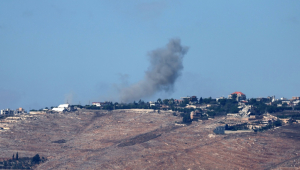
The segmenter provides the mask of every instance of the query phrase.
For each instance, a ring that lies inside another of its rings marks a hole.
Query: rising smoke
[[[150,60],[150,65],[148,69],[145,73],[144,79],[135,84],[125,88],[121,89],[121,101],[124,102],[132,102],[132,101],[153,96],[156,93],[160,91],[173,92],[174,84],[176,80],[181,74],[183,67],[182,61],[184,56],[188,50],[188,47],[182,46],[179,39],[171,39],[168,44],[164,48],[160,48],[148,53]]]

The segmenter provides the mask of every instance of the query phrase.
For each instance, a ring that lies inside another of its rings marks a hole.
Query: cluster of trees
[[[218,115],[226,115],[228,113],[237,113],[239,112],[238,103],[235,99],[220,99],[218,100],[219,104],[219,105],[212,106],[211,108],[215,113],[213,114]]]
[[[18,151],[16,154],[16,159],[13,153],[12,160],[18,160],[19,156],[18,158]]]
[[[283,107],[277,107],[277,104],[279,104],[279,102],[273,102],[272,105],[267,105],[266,106],[265,101],[256,101],[258,100],[251,98],[253,99],[249,99],[247,104],[249,105],[253,105],[254,107],[253,112],[255,115],[259,115],[263,114],[267,112],[270,113],[281,112],[285,110],[300,110],[300,102],[297,106],[293,107],[287,107],[287,105],[286,103],[281,106]]]
[[[19,158],[18,153],[17,151],[16,156],[16,158],[14,154],[12,157],[13,158],[5,161],[1,162],[2,163],[2,167],[0,163],[0,170],[1,169],[32,169],[33,166],[37,164],[39,164],[46,161],[46,159],[44,157],[40,158],[39,154],[37,154],[33,157],[32,158],[28,157],[25,157]]]
[[[198,103],[201,104],[217,104],[217,103],[216,99],[212,99],[211,97],[202,99],[202,98],[201,96]]]
[[[137,101],[139,102],[128,103],[124,103],[120,104],[118,102],[112,103],[113,102],[109,102],[105,105],[100,107],[94,105],[90,105],[82,106],[81,107],[76,105],[77,107],[81,108],[97,110],[104,109],[102,110],[107,110],[124,109],[155,109],[155,110],[159,108],[155,106],[151,106],[150,108],[150,105],[147,101],[147,103],[141,100]]]
[[[280,120],[276,120],[278,121],[275,121],[271,123],[270,123],[266,126],[263,127],[259,129],[254,129],[255,132],[260,131],[264,131],[278,126],[282,126],[282,122]]]
[[[154,110],[158,109],[158,107],[152,106],[150,108],[150,104],[147,102],[142,101],[144,100],[139,100],[138,102],[134,101],[133,103],[127,103],[129,104],[124,103],[120,104],[116,103],[114,105],[116,110],[117,109],[156,109]]]
[[[192,122],[192,119],[190,117],[190,113],[184,113],[181,115],[183,119],[182,118],[182,122],[188,124]]]
[[[247,127],[247,123],[242,123],[244,124],[239,124],[231,126],[230,126],[226,124],[225,126],[225,130],[230,130],[234,131],[239,130],[246,130],[250,129]]]

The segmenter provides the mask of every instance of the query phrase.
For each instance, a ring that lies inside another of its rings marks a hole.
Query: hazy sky
[[[276,98],[285,97],[300,96],[299,64],[300,60],[300,0],[235,1],[167,0],[156,1],[144,0],[107,0],[83,1],[59,0],[45,1],[1,0],[0,7],[0,109],[21,107],[35,109],[59,105],[67,101],[72,104],[89,104],[89,102],[110,100],[117,101],[120,87],[136,83],[142,79],[149,65],[148,53],[158,48],[164,47],[172,38],[180,38],[183,46],[188,46],[189,50],[183,60],[184,69],[174,87],[174,93],[160,93],[144,100],[155,100],[159,97],[164,98],[177,98],[194,95],[205,97],[213,97],[226,96],[235,91],[241,91],[249,97],[258,97],[276,95]]]

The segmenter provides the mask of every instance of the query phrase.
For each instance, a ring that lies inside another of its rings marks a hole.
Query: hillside
[[[38,169],[158,169],[253,169],[275,169],[281,167],[300,167],[300,125],[295,125],[284,126],[279,128],[258,133],[247,133],[224,135],[214,135],[213,130],[223,118],[221,117],[204,121],[194,122],[188,126],[176,126],[174,121],[181,121],[180,117],[173,116],[172,112],[163,112],[159,113],[153,112],[128,110],[102,111],[83,110],[64,114],[55,114],[37,115],[19,120],[10,125],[10,129],[0,133],[0,159],[10,159],[13,154],[18,152],[20,157],[31,157],[37,154],[47,158],[46,162],[34,167]]]

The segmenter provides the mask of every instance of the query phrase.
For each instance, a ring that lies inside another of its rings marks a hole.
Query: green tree
[[[170,106],[174,104],[175,103],[173,98],[172,97],[169,101],[169,104]]]
[[[252,98],[250,100],[249,98],[248,104],[251,105],[255,105],[257,103],[256,99]]]
[[[273,122],[273,126],[277,127],[278,126],[282,126],[282,122],[280,120],[276,120],[278,121]]]
[[[185,98],[184,97],[183,103],[186,104],[184,105],[189,104],[189,99]]]
[[[140,99],[138,104],[140,105],[144,105],[145,102],[144,101]]]
[[[185,97],[180,105],[180,107],[185,107],[189,102],[190,101],[186,98]]]
[[[36,164],[40,164],[39,163],[41,160],[39,154],[36,154],[32,159],[32,163]]]
[[[200,96],[199,103],[200,104],[204,103],[203,102],[202,96],[201,98]]]
[[[191,118],[190,117],[190,113],[185,113],[183,116],[183,121],[182,119],[183,123],[188,123],[192,122]]]
[[[163,102],[163,104],[168,105],[169,101],[169,99],[164,99]]]
[[[162,101],[159,97],[157,100],[157,103],[161,104],[162,102]]]
[[[231,107],[229,111],[231,113],[238,113],[239,111],[238,107],[235,105]]]
[[[203,99],[203,103],[209,104],[211,101],[211,97],[207,98],[205,98]]]
[[[227,100],[228,99],[219,99],[218,101],[222,107],[223,106],[226,104]]]

